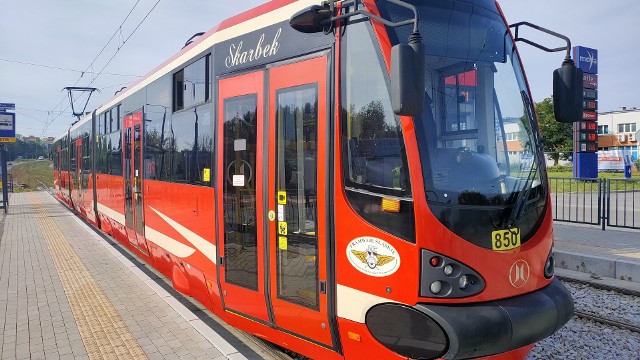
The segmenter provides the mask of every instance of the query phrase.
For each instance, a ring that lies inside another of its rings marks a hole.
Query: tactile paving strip
[[[31,195],[32,202],[37,212],[37,218],[57,269],[81,336],[90,359],[148,359],[143,350],[101,288],[75,252],[54,221],[50,218],[40,201],[35,195]]]

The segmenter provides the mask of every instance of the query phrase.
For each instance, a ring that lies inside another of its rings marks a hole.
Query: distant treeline
[[[40,156],[49,157],[49,150],[47,146],[39,139],[32,141],[24,141],[18,138],[15,143],[8,143],[8,160],[11,161],[21,158],[28,159],[36,159]]]

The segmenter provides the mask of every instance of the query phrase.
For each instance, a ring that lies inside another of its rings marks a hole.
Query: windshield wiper
[[[536,163],[536,167],[532,164],[525,182],[524,187],[520,191],[517,196],[512,209],[506,223],[508,228],[512,228],[516,223],[524,212],[523,211],[527,202],[534,181],[530,181],[534,172],[534,168],[538,168]]]
[[[524,212],[525,206],[529,197],[533,184],[532,175],[539,171],[541,168],[540,162],[542,158],[538,152],[537,142],[537,127],[534,127],[535,121],[531,107],[531,102],[528,96],[524,90],[522,90],[521,94],[523,102],[525,105],[526,113],[532,127],[531,141],[532,141],[531,147],[535,160],[531,165],[524,186],[520,191],[515,199],[513,207],[506,222],[507,228],[513,228]]]

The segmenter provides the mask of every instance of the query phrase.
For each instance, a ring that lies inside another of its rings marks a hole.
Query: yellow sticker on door
[[[287,235],[287,223],[285,222],[279,222],[278,225],[278,234],[281,235]]]
[[[287,201],[286,200],[287,196],[285,191],[278,191],[277,196],[277,200],[278,204],[280,204],[285,205]]]
[[[279,239],[279,249],[282,250],[287,250],[287,238],[285,237],[280,236]]]

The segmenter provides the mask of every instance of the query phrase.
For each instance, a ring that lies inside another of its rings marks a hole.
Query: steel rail
[[[554,276],[564,282],[569,282],[582,284],[590,286],[597,289],[604,290],[614,291],[626,295],[640,297],[640,291],[621,287],[594,282],[586,280],[578,279],[557,275]]]
[[[574,316],[580,318],[590,320],[595,322],[612,326],[620,328],[631,331],[636,333],[640,333],[640,326],[634,325],[603,317],[582,311],[576,310],[574,312]]]

